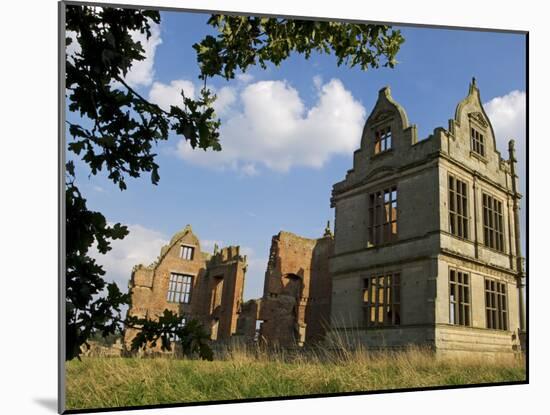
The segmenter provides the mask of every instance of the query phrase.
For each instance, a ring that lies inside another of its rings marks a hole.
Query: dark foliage
[[[127,324],[140,329],[138,333],[132,342],[132,350],[144,349],[149,346],[156,347],[160,341],[161,350],[171,351],[171,341],[176,341],[181,345],[183,354],[191,356],[195,354],[205,360],[213,360],[213,353],[209,345],[209,335],[197,319],[186,321],[184,325],[180,316],[166,309],[163,315],[154,321],[146,318],[139,318],[131,316],[127,317]]]
[[[363,71],[369,68],[378,68],[383,60],[382,65],[392,67],[396,64],[396,55],[404,39],[399,30],[393,30],[390,26],[380,25],[347,23],[247,16],[212,15],[208,23],[219,31],[218,37],[207,36],[200,43],[193,45],[197,53],[201,71],[201,78],[221,76],[227,79],[234,78],[236,70],[246,71],[249,66],[259,64],[264,70],[269,62],[278,65],[294,52],[302,54],[307,60],[315,52],[335,55],[339,66],[344,63],[350,67],[359,66]]]

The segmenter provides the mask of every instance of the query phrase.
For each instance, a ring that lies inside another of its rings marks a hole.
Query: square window
[[[392,149],[392,134],[391,129],[388,125],[387,127],[380,129],[375,132],[375,139],[374,154],[378,154],[385,151]]]
[[[485,156],[484,135],[481,133],[476,129],[472,127],[471,128],[471,147],[472,151],[484,157]]]
[[[464,272],[458,271],[450,268],[449,273],[449,320],[450,324],[469,326],[470,324],[470,295],[469,274]]]
[[[499,251],[504,252],[504,238],[503,221],[502,202],[489,195],[484,193],[482,198],[483,202],[483,215],[484,237],[484,244],[488,247]]]
[[[388,326],[400,325],[400,273],[387,273],[382,275],[376,275],[363,279],[363,292],[362,296],[364,307],[365,322],[367,327]]]
[[[486,318],[486,327],[491,329],[504,330],[508,330],[507,298],[506,289],[506,284],[498,281],[486,279],[485,282],[485,296]]]
[[[376,245],[393,242],[397,239],[397,191],[396,186],[369,194],[369,201],[368,216],[369,220],[368,227],[368,241],[369,245]]]
[[[194,254],[194,247],[183,245],[181,246],[180,256],[182,259],[189,260],[193,260]]]
[[[449,232],[456,236],[467,239],[469,238],[468,199],[467,184],[453,176],[449,175],[448,191],[449,207]]]
[[[167,302],[182,303],[187,304],[190,302],[190,298],[192,282],[192,276],[174,273],[171,273],[169,282],[169,286],[167,294]]]

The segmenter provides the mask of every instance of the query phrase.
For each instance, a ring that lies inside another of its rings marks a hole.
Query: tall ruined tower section
[[[321,340],[329,323],[331,292],[332,285],[328,265],[329,258],[333,249],[333,238],[329,230],[324,237],[317,239],[304,238],[288,232],[281,232],[273,237],[264,285],[264,292],[261,302],[259,317],[261,321],[260,336],[269,344],[277,344],[283,346],[300,346]]]

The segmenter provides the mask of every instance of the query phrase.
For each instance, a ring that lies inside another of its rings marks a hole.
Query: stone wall
[[[334,255],[329,259],[333,286],[331,326],[334,331],[353,331],[363,344],[373,347],[415,344],[430,345],[445,354],[475,352],[491,354],[514,352],[520,348],[522,299],[521,284],[524,277],[519,250],[519,228],[516,223],[519,195],[514,168],[513,143],[510,143],[510,159],[505,161],[497,150],[494,131],[481,103],[480,93],[474,79],[465,98],[459,102],[447,129],[437,127],[430,136],[420,141],[416,138],[416,125],[410,124],[404,109],[393,100],[389,88],[383,88],[364,128],[360,148],[354,152],[353,168],[347,172],[345,179],[333,186],[331,203],[335,210]],[[365,291],[369,278],[386,273],[400,274],[400,324],[367,327]],[[382,218],[390,217],[397,211],[397,235],[390,241],[372,243],[369,231],[376,222],[371,212],[376,206],[371,196],[384,189],[395,189],[397,196],[396,210],[382,210]],[[488,327],[485,282],[487,278],[505,284],[507,321],[506,327],[496,330]],[[459,326],[450,316],[450,269],[455,269],[468,275],[469,285],[466,301],[469,308],[466,326]],[[500,250],[488,247],[484,237],[485,218],[482,200],[485,193],[502,203],[502,222],[503,244]],[[449,178],[450,174],[466,184],[467,202],[464,207],[467,235],[456,235],[450,225]],[[381,132],[390,131],[391,144],[380,151],[378,142]],[[474,131],[483,135],[484,149],[477,152],[472,135]]]
[[[323,338],[330,319],[330,303],[332,286],[328,263],[333,251],[333,237],[328,229],[324,237],[319,239],[304,238],[288,232],[281,232],[272,238],[270,255],[265,277],[264,292],[261,302],[259,317],[261,321],[260,336],[268,343],[284,346],[300,346],[318,341]]]
[[[217,246],[213,255],[201,251],[200,242],[188,224],[184,230],[174,235],[168,245],[163,247],[157,260],[148,266],[138,265],[133,269],[130,286],[132,304],[128,312],[132,316],[155,319],[167,309],[186,319],[198,319],[210,333],[213,340],[229,339],[236,331],[238,313],[242,300],[244,277],[246,270],[246,256],[241,256],[238,246],[225,247],[218,251]],[[170,280],[173,273],[191,277],[191,285],[188,295],[185,299],[168,297],[172,285]],[[127,327],[124,338],[126,348],[130,348],[131,342],[138,330]],[[193,250],[191,255],[184,257],[183,248]]]

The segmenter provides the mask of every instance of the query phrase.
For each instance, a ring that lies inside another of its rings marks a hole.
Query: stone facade
[[[132,316],[156,318],[163,313],[165,309],[175,312],[184,319],[197,318],[210,333],[213,340],[227,340],[236,332],[238,314],[242,301],[244,280],[247,267],[246,256],[241,256],[239,246],[231,246],[215,250],[212,255],[201,251],[200,242],[188,224],[184,230],[174,235],[168,245],[162,248],[158,260],[149,266],[137,265],[133,270],[130,283],[130,288],[132,304],[128,312]],[[126,328],[124,340],[127,349],[136,334],[136,329]]]
[[[360,148],[354,154],[354,162],[345,179],[333,186],[331,203],[335,210],[334,254],[329,261],[333,287],[331,325],[336,330],[352,330],[363,344],[373,347],[399,347],[409,344],[428,345],[442,354],[511,352],[518,349],[520,335],[524,329],[522,288],[524,276],[519,239],[519,195],[512,140],[509,160],[504,160],[496,148],[494,132],[481,103],[479,90],[473,80],[467,97],[459,103],[447,129],[438,128],[426,139],[418,141],[416,126],[410,124],[403,108],[392,99],[389,88],[383,88],[363,130]]]

